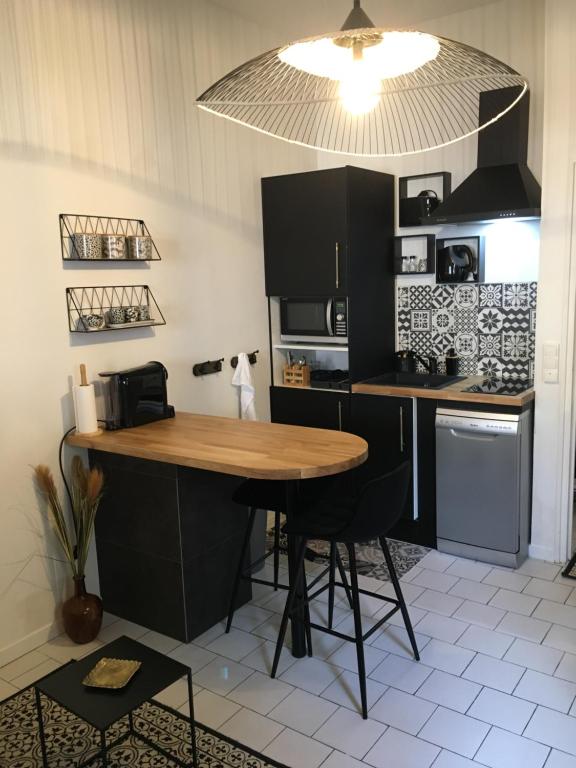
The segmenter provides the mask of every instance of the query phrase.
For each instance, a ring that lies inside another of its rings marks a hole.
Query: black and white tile
[[[444,357],[449,347],[454,347],[460,359],[460,372],[467,375],[484,374],[494,376],[533,377],[536,317],[537,283],[488,283],[480,285],[463,284],[451,285],[400,285],[397,291],[397,328],[399,349],[411,349],[422,356],[433,356],[439,358],[439,370],[444,370]]]

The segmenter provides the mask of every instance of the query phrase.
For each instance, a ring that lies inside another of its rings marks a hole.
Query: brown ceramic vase
[[[75,594],[63,604],[63,620],[65,632],[72,641],[79,644],[85,644],[95,639],[101,629],[103,611],[102,602],[99,596],[86,593],[84,576],[74,578]]]

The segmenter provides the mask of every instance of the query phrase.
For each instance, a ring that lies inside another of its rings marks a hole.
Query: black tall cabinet
[[[262,194],[266,291],[269,297],[348,297],[348,368],[352,384],[391,368],[394,349],[394,277],[392,272],[394,224],[394,179],[391,175],[349,166],[338,168],[266,178],[262,179]],[[350,398],[348,393],[286,388],[275,380],[271,392],[271,411],[273,421],[339,429],[349,428]]]

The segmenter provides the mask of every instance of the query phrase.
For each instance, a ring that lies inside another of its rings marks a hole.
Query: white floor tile
[[[411,604],[417,597],[423,593],[425,588],[411,583],[401,583],[401,590],[406,603]],[[391,583],[387,581],[378,591],[378,593],[396,599],[396,594]]]
[[[482,604],[468,600],[466,600],[454,614],[453,618],[472,624],[485,627],[493,630],[506,614],[506,611],[489,605]]]
[[[228,694],[228,698],[244,707],[255,711],[261,714],[267,714],[294,690],[293,687],[277,679],[273,679],[259,672],[255,672]]]
[[[72,659],[79,659],[102,647],[103,644],[97,639],[85,644],[79,645],[75,643],[65,635],[61,634],[38,648],[38,652],[58,661],[63,664]],[[179,645],[179,641],[174,641],[174,646]],[[0,668],[0,678],[3,672]]]
[[[576,605],[576,588],[573,588],[569,596],[566,601],[565,601],[567,605]],[[571,579],[572,584],[574,583],[574,579]]]
[[[477,761],[491,768],[542,768],[549,753],[549,748],[517,735],[493,727],[476,755]]]
[[[534,617],[576,630],[576,607],[567,605],[563,605],[552,601],[542,600],[534,612]]]
[[[460,579],[450,590],[448,594],[476,602],[486,604],[494,595],[498,591],[498,587],[466,579]]]
[[[414,606],[446,616],[450,616],[459,608],[463,601],[462,598],[457,597],[452,594],[448,594],[427,589],[413,602]]]
[[[489,730],[489,726],[479,721],[442,707],[438,707],[419,734],[421,738],[439,746],[469,758],[473,757]]]
[[[550,753],[550,755],[545,765],[545,768],[576,768],[576,757],[567,754],[553,749]]]
[[[218,655],[231,659],[235,661],[239,661],[252,652],[264,642],[261,638],[238,629],[231,629],[230,633],[222,635],[206,646],[207,650]]]
[[[175,682],[154,696],[154,698],[167,706],[177,709],[189,702],[187,679],[180,679]]]
[[[217,694],[224,696],[232,690],[244,680],[252,674],[253,670],[245,666],[223,657],[217,657],[194,675],[194,682],[204,688],[206,688]]]
[[[488,655],[498,658],[502,658],[505,653],[513,642],[513,638],[508,635],[481,627],[477,626],[471,626],[459,639],[457,644],[463,647]]]
[[[456,559],[454,556],[449,555],[433,550],[425,555],[418,563],[419,567],[428,569],[440,572],[444,572],[450,566],[455,563]]]
[[[193,639],[193,643],[198,646],[204,647],[208,645],[218,637],[224,634],[225,628],[225,622],[219,622],[199,636]]]
[[[223,724],[219,729],[222,734],[239,742],[255,750],[261,751],[275,738],[283,731],[283,726],[263,716],[249,710],[241,709]]]
[[[438,754],[440,750],[431,744],[397,730],[389,728],[374,746],[366,756],[364,762],[377,768],[429,768]]]
[[[478,764],[454,753],[442,750],[433,765],[433,768],[478,768]]]
[[[439,704],[462,713],[466,712],[481,690],[481,686],[475,683],[436,669],[427,679],[417,692],[417,697]]]
[[[492,569],[491,566],[475,562],[475,561],[459,558],[451,565],[446,569],[445,573],[462,578],[479,582],[483,580],[488,575]]]
[[[270,675],[274,658],[276,646],[272,641],[266,640],[263,644],[259,645],[252,653],[242,659],[242,664],[248,666],[265,674]],[[282,650],[278,667],[278,676],[281,676],[296,660],[288,647],[284,646]]]
[[[553,624],[550,630],[542,642],[545,645],[550,646],[576,655],[576,631],[559,625]]]
[[[531,670],[527,670],[514,691],[515,696],[528,700],[540,705],[566,713],[568,712],[576,696],[576,684]]]
[[[517,573],[548,580],[554,580],[561,570],[561,566],[557,564],[535,559],[529,558],[517,569]]]
[[[16,687],[5,681],[0,679],[0,702],[13,695],[19,691]]]
[[[138,640],[140,642],[157,651],[164,654],[167,654],[181,645],[181,642],[163,634],[154,631],[150,631],[142,635]]]
[[[408,613],[413,627],[428,613],[426,611],[411,604],[407,606]],[[387,624],[404,628],[403,627],[405,626],[403,616],[399,610],[388,619]],[[390,609],[386,608],[377,615],[377,618],[383,617],[385,613]]]
[[[358,759],[362,759],[386,729],[384,725],[372,719],[363,720],[360,714],[353,712],[346,708],[339,708],[314,735],[314,739]]]
[[[512,693],[525,670],[524,668],[511,663],[480,654],[478,654],[463,673],[463,677],[485,686],[491,687],[506,693]]]
[[[287,728],[263,750],[265,755],[274,759],[283,764],[300,768],[318,768],[330,753],[331,748],[292,730]]]
[[[311,621],[326,627],[328,626],[328,604],[314,599],[310,605],[310,609]],[[334,627],[342,621],[349,616],[351,616],[351,610],[347,605],[346,610],[344,610],[334,607],[333,621]],[[379,600],[379,608],[381,604]]]
[[[420,653],[422,663],[440,670],[457,675],[461,674],[471,662],[475,655],[472,651],[437,640],[431,640],[424,649]]]
[[[535,705],[529,702],[489,688],[484,687],[466,714],[470,716],[504,729],[518,734],[522,733],[535,710]]]
[[[342,752],[333,751],[324,763],[322,764],[322,768],[365,768],[366,764],[356,760],[348,755],[344,755]]]
[[[60,662],[53,659],[47,659],[39,665],[19,676],[10,681],[11,685],[19,689],[23,689],[61,666]]]
[[[564,603],[570,595],[573,590],[568,586],[537,578],[532,578],[522,593],[534,596],[557,602]]]
[[[149,629],[133,622],[123,619],[118,620],[107,626],[102,629],[99,634],[98,639],[101,643],[106,644],[124,635],[137,640],[150,630]]]
[[[235,611],[232,627],[250,632],[271,616],[272,611],[266,609],[252,604],[248,604],[241,607]]]
[[[295,688],[288,696],[269,713],[268,717],[294,730],[310,736],[331,717],[338,708],[337,705],[322,698]]]
[[[576,683],[576,656],[569,653],[565,653],[554,673],[557,677]]]
[[[380,633],[376,632],[376,636],[371,645],[381,650],[387,651],[413,660],[414,655],[407,632],[404,628],[393,626],[387,626],[385,630]],[[415,632],[416,643],[420,652],[425,647],[430,638],[418,632]]]
[[[415,735],[419,732],[436,708],[435,704],[395,689],[389,688],[370,711],[370,717],[407,733]]]
[[[499,608],[528,616],[533,613],[541,598],[534,597],[515,591],[507,589],[500,589],[493,598],[489,602],[488,604]]]
[[[355,644],[348,642],[344,642],[341,647],[328,657],[327,661],[336,666],[353,672],[357,672],[357,656]],[[387,653],[369,645],[364,645],[364,657],[366,673],[368,675],[387,657]]]
[[[251,634],[276,643],[279,633],[281,621],[281,613],[273,613],[270,617],[257,627],[253,629]],[[290,630],[287,630],[285,643],[289,640]]]
[[[281,676],[281,680],[292,685],[314,694],[320,694],[341,674],[342,670],[335,666],[324,661],[314,658],[306,657],[299,659],[284,672]]]
[[[193,675],[216,658],[216,655],[208,651],[204,648],[198,646],[192,643],[179,646],[167,655],[185,664],[191,668]]]
[[[386,685],[389,685],[404,692],[413,694],[422,684],[432,672],[432,669],[421,662],[412,661],[390,654],[377,668],[370,673],[370,678]]]
[[[358,675],[352,672],[347,671],[343,671],[339,678],[332,683],[322,694],[322,697],[332,702],[350,709],[356,712],[360,712],[361,707],[360,700],[360,688]],[[367,700],[369,708],[373,706],[387,689],[387,686],[368,677],[367,682]]]
[[[241,707],[233,702],[210,691],[206,690],[202,690],[199,694],[194,696],[194,707],[195,717],[198,722],[211,728],[218,729],[231,717],[239,711]]]
[[[411,583],[430,589],[445,593],[449,591],[454,585],[458,581],[458,577],[426,569],[422,569],[421,572],[412,579]]]
[[[484,578],[483,583],[489,584],[495,586],[508,590],[521,592],[530,580],[530,576],[526,576],[514,571],[493,568],[489,574]]]
[[[423,569],[416,565],[414,566],[401,577],[400,576],[400,581],[404,583],[411,582],[418,574],[422,572]]]
[[[544,707],[538,707],[524,733],[526,737],[576,756],[576,729],[574,725],[574,718]]]
[[[319,659],[326,660],[337,650],[343,646],[348,645],[353,645],[352,643],[345,641],[338,637],[332,636],[327,633],[312,629],[312,638],[313,656]],[[365,632],[364,625],[361,631]],[[341,631],[339,627],[337,631]]]
[[[445,616],[429,613],[418,623],[416,628],[418,632],[436,639],[452,643],[456,642],[468,629],[468,625],[461,621]]]
[[[9,663],[0,668],[0,678],[8,682],[22,675],[32,669],[37,668],[40,664],[44,663],[48,660],[48,656],[38,650],[34,650]]]
[[[521,639],[516,639],[505,655],[503,660],[541,672],[548,674],[553,674],[559,663],[564,652],[552,648],[534,643]]]
[[[543,639],[551,627],[551,623],[516,613],[508,612],[496,629],[500,632],[504,632],[533,642],[540,643]]]

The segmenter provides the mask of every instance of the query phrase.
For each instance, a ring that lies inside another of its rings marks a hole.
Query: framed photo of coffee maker
[[[436,284],[470,282],[483,284],[485,271],[484,236],[464,236],[449,238],[436,238]]]

